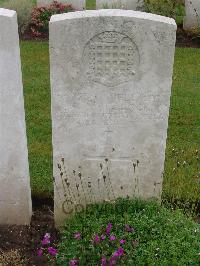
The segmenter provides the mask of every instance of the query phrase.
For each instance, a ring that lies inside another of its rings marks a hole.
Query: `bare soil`
[[[47,258],[44,256],[41,257],[37,256],[37,250],[41,245],[41,241],[46,233],[50,233],[51,237],[51,241],[55,244],[59,242],[59,232],[55,229],[53,215],[53,204],[49,200],[48,204],[43,204],[41,201],[33,200],[33,214],[31,224],[30,226],[19,226],[13,225],[15,226],[0,225],[0,251],[5,252],[12,250],[18,250],[22,258],[28,261],[22,265],[43,266],[49,265]],[[9,264],[11,266],[19,266],[15,265]],[[3,263],[0,260],[0,265]]]
[[[177,30],[176,42],[176,46],[179,47],[185,47],[200,48],[200,36],[195,35],[190,32],[184,31],[183,29],[179,28]]]

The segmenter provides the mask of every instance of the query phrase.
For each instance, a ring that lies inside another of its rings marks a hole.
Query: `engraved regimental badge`
[[[138,49],[135,43],[127,36],[123,34],[116,32],[112,31],[108,31],[97,35],[90,39],[86,45],[84,50],[83,59],[83,63],[85,74],[89,80],[109,86],[114,86],[119,84],[125,82],[129,81],[133,79],[137,73],[137,70],[139,66],[140,58]]]

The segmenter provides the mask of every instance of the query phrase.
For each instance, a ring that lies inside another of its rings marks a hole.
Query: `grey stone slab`
[[[96,7],[97,9],[108,8],[128,9],[131,10],[139,10],[143,7],[144,1],[142,0],[96,0]]]
[[[195,28],[200,27],[200,0],[185,0],[185,9],[186,15],[184,19],[184,24],[183,26],[185,30],[191,30]]]
[[[85,7],[85,1],[87,0],[59,0],[59,2],[69,4],[71,4],[73,8],[77,9],[78,10],[83,10]],[[48,5],[52,3],[54,1],[52,0],[37,0],[37,5],[38,7]]]
[[[119,197],[140,197],[146,199],[154,197],[160,199],[162,188],[162,175],[164,167],[165,153],[173,67],[175,45],[176,25],[174,20],[156,15],[132,11],[111,9],[105,10],[75,12],[52,16],[50,23],[50,47],[52,106],[53,140],[53,170],[55,181],[55,219],[57,225],[61,225],[64,219],[74,212],[84,208],[87,204],[106,200],[111,201]]]
[[[20,57],[19,46],[19,42],[17,20],[17,16],[15,11],[8,10],[0,8],[0,224],[29,224],[30,222],[32,211],[28,159],[27,142],[26,135],[23,92]]]

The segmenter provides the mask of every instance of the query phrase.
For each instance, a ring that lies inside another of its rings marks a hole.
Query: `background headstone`
[[[85,1],[87,0],[59,0],[58,2],[64,3],[67,4],[71,4],[74,9],[81,10],[85,8]],[[37,5],[38,7],[48,5],[52,3],[54,1],[52,0],[37,0]]]
[[[27,141],[26,136],[23,91],[22,81],[18,31],[17,20],[17,16],[15,11],[8,10],[0,8],[0,224],[29,224],[30,222],[32,212],[28,160]]]
[[[96,0],[96,9],[107,8],[113,8],[126,9],[135,10],[139,10],[143,7],[144,1],[142,0]]]
[[[185,30],[190,30],[195,28],[200,27],[200,0],[185,0],[185,7],[186,17],[185,15],[183,26]]]
[[[167,131],[175,45],[176,25],[173,19],[145,13],[126,10],[94,10],[96,11],[75,12],[52,16],[50,23],[50,50],[52,101],[53,147],[54,176],[55,184],[55,219],[57,225],[61,225],[65,217],[83,208],[87,204],[107,200],[111,201],[119,197],[141,197],[145,199],[153,197],[160,199],[162,188],[162,175],[164,166]]]

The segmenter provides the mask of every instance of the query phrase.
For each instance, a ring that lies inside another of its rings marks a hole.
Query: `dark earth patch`
[[[199,36],[193,34],[193,33],[182,30],[184,29],[178,28],[177,31],[176,42],[176,46],[179,47],[185,47],[200,48],[200,33]]]
[[[33,210],[33,214],[31,224],[30,226],[6,226],[0,225],[0,251],[5,252],[12,250],[19,250],[21,257],[27,261],[24,265],[34,265],[43,266],[50,265],[46,257],[45,256],[39,257],[37,255],[37,250],[41,245],[41,241],[46,233],[50,233],[51,237],[52,243],[57,244],[59,241],[59,232],[55,229],[53,215],[53,209],[52,205],[49,200],[48,205],[46,205],[38,200],[33,200],[34,205]],[[1,260],[0,263],[1,266]]]

